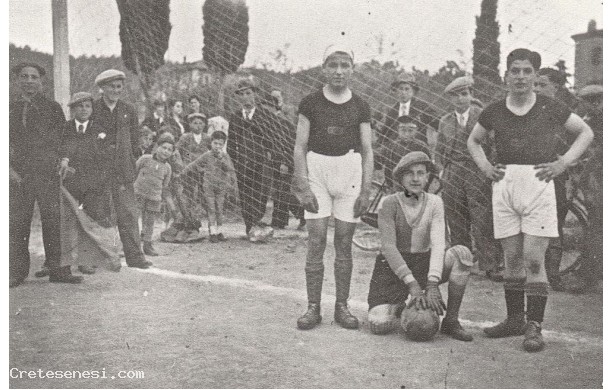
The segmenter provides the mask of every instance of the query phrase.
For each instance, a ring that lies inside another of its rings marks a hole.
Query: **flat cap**
[[[114,69],[109,69],[104,71],[97,76],[95,80],[95,84],[99,86],[100,86],[108,82],[116,80],[125,80],[126,76],[124,72]]]
[[[390,87],[394,88],[398,87],[401,84],[408,84],[414,87],[418,87],[415,79],[413,75],[411,74],[403,73],[399,75],[398,75],[392,83]]]
[[[37,69],[41,77],[46,75],[46,72],[44,68],[38,64],[33,62],[22,62],[12,67],[11,72],[16,75],[20,73],[23,68],[27,67],[31,67]]]
[[[461,90],[465,88],[470,88],[473,86],[474,82],[472,78],[468,76],[463,76],[457,78],[447,85],[445,89],[444,88],[444,93],[450,93]]]
[[[600,94],[603,94],[603,88],[601,85],[591,84],[593,85],[588,85],[584,87],[577,92],[577,96],[582,97],[592,96]]]
[[[77,92],[72,95],[72,96],[68,104],[69,108],[81,102],[89,100],[93,102],[93,96],[91,93],[87,92]]]
[[[405,173],[407,169],[416,164],[425,164],[429,172],[434,172],[434,166],[431,160],[427,154],[421,151],[414,151],[409,153],[402,157],[396,166],[393,170],[393,176],[398,182],[401,181],[401,176]]]
[[[255,90],[256,88],[254,84],[251,80],[247,78],[244,78],[239,81],[238,82],[236,88],[234,92],[237,93],[241,92],[247,89],[250,89]]]
[[[207,120],[207,116],[201,113],[192,113],[187,116],[188,122],[191,122],[193,119],[198,118],[199,118],[206,122]]]
[[[333,54],[338,52],[342,53],[346,53],[350,58],[352,63],[354,63],[354,53],[347,45],[339,43],[335,43],[326,47],[326,48],[323,55],[323,64],[325,64],[329,56]]]

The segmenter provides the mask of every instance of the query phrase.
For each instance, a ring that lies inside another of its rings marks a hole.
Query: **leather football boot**
[[[495,338],[500,338],[505,337],[516,336],[525,334],[526,323],[524,318],[524,314],[520,313],[519,315],[515,315],[508,317],[503,321],[495,326],[483,329],[485,333],[488,337]]]
[[[321,310],[320,304],[316,303],[309,303],[307,310],[302,316],[298,318],[297,323],[298,328],[302,330],[308,330],[313,328],[322,321],[322,317],[320,314],[320,308]]]
[[[346,303],[336,303],[335,308],[334,318],[337,323],[344,328],[349,329],[357,329],[359,325],[359,322],[357,318],[351,314]]]

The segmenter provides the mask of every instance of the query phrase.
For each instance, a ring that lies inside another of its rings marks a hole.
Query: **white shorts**
[[[306,156],[310,189],[316,197],[319,208],[318,214],[305,211],[305,219],[316,219],[328,217],[332,215],[339,220],[351,223],[356,223],[360,220],[354,217],[354,205],[361,191],[362,171],[362,155],[353,151],[341,156],[330,156],[318,154],[311,151]]]
[[[493,182],[492,193],[492,198],[494,229],[494,235],[496,239],[502,239],[522,233],[542,237],[558,237],[557,216],[554,181],[546,182],[538,179],[533,165],[506,165],[504,178],[498,182]]]

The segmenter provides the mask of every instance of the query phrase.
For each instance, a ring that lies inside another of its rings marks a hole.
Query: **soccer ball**
[[[410,306],[410,305],[403,310],[400,321],[401,326],[408,338],[415,341],[427,341],[432,339],[439,329],[440,323],[438,315],[432,309],[417,309],[414,305]]]
[[[273,227],[267,226],[254,226],[249,232],[248,236],[250,242],[259,243],[264,243],[269,241],[273,237],[274,231]]]

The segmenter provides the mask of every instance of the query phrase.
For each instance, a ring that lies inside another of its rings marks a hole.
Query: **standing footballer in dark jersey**
[[[352,238],[358,218],[366,210],[369,200],[369,188],[373,167],[373,155],[371,143],[370,110],[368,104],[348,88],[348,82],[353,72],[354,65],[352,51],[331,45],[325,52],[323,70],[328,82],[323,88],[305,97],[300,104],[294,157],[295,165],[295,193],[304,208],[309,233],[307,257],[305,266],[308,301],[308,311],[298,319],[298,329],[311,329],[321,322],[320,305],[324,270],[323,257],[326,246],[327,231],[329,216],[334,215],[335,234],[334,243],[336,256],[334,266],[336,289],[335,321],[344,328],[358,329],[358,319],[350,313],[347,306],[352,272]]]
[[[505,263],[504,285],[507,310],[507,318],[498,325],[484,329],[488,337],[504,337],[524,334],[523,349],[531,352],[540,351],[544,346],[541,329],[548,293],[547,277],[544,264],[545,254],[550,238],[558,237],[554,178],[560,175],[585,152],[593,138],[593,132],[584,121],[564,106],[545,96],[534,93],[534,82],[541,63],[540,55],[527,49],[517,49],[508,54],[506,80],[509,92],[505,99],[491,104],[482,113],[468,140],[468,148],[477,165],[493,183],[492,197],[495,238],[500,240],[504,251]],[[557,157],[555,139],[558,125],[577,136],[569,149],[564,155]],[[494,130],[498,164],[494,166],[489,162],[481,146],[490,132]],[[526,294],[527,300],[526,323],[524,301]]]

